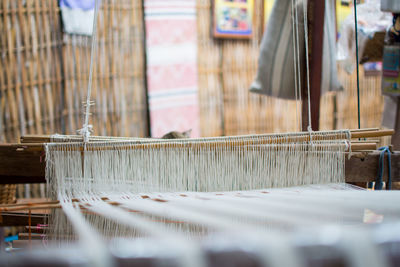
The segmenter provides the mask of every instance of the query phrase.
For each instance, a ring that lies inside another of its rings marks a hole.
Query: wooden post
[[[311,108],[311,118],[312,128],[315,132],[319,130],[320,101],[321,93],[322,69],[323,44],[325,13],[325,1],[315,0],[308,0],[308,30],[309,36],[308,40],[309,48],[309,54],[307,55],[309,59],[310,90]],[[302,86],[303,90],[302,94],[303,98],[302,105],[302,119],[303,123],[302,128],[303,131],[307,130],[308,120],[308,102],[307,81],[307,77],[306,77]]]
[[[397,101],[397,108],[395,126],[395,132],[392,137],[393,150],[398,151],[400,150],[400,98],[398,98]]]
[[[146,132],[145,136],[147,137],[151,137],[151,130],[150,111],[148,86],[147,59],[147,35],[146,28],[145,5],[144,0],[141,0],[142,15],[142,19],[143,41],[142,40],[143,47],[143,54],[142,59],[143,57],[144,85],[145,99],[146,99],[145,103],[146,109]]]

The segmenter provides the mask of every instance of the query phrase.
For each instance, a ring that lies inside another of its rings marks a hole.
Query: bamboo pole
[[[394,130],[392,129],[388,130],[380,130],[376,131],[372,130],[373,131],[356,132],[352,132],[351,135],[352,138],[367,138],[376,137],[391,136],[394,134]]]
[[[115,145],[119,145],[117,149],[126,150],[136,150],[159,149],[173,149],[177,148],[186,149],[198,149],[202,148],[209,149],[220,147],[230,148],[252,146],[256,146],[252,149],[258,149],[257,146],[268,145],[274,145],[281,146],[286,144],[281,140],[274,140],[274,143],[270,140],[261,141],[240,141],[230,142],[190,143],[156,143],[134,144],[126,144],[126,142],[100,143],[92,143],[86,146],[86,148],[82,145],[75,148],[67,148],[71,151],[82,151],[80,152],[88,151],[111,150],[115,149]],[[377,148],[377,142],[365,142],[363,143],[358,141],[350,144],[351,151],[376,150]],[[12,144],[11,146],[20,151],[30,151],[32,152],[37,151],[44,152],[44,148],[42,144],[36,143],[31,144]],[[328,144],[319,143],[318,140],[314,140],[313,148],[324,148]],[[309,136],[295,141],[298,142],[309,142]],[[287,142],[288,147],[292,145]],[[260,147],[258,148],[262,150],[264,148]]]
[[[198,141],[210,142],[211,141],[225,140],[230,137],[217,137],[197,139],[169,140],[165,139],[141,138],[117,137],[109,137],[93,136],[92,139],[94,141],[134,141],[150,143],[160,143],[158,142],[166,143],[170,143],[183,141],[188,143]],[[373,138],[385,136],[392,136],[395,131],[391,129],[387,130],[363,129],[358,129],[356,130],[350,130],[351,138]],[[21,143],[44,143],[51,142],[51,136],[35,135],[29,135],[21,137]],[[298,136],[290,136],[288,139],[289,142],[297,141],[300,142],[304,142],[309,141],[309,135],[306,131],[302,133],[298,133]],[[252,138],[274,136],[280,134],[268,134],[266,135],[232,136],[232,140],[234,138],[240,139],[241,138]],[[66,136],[69,141],[73,141],[78,142],[82,141],[82,136]],[[323,140],[328,139],[321,135],[313,135],[313,140]],[[270,143],[282,142],[287,138],[278,138],[278,140]],[[372,141],[367,141],[370,143]]]

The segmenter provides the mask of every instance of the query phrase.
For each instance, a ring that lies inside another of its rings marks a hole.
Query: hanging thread
[[[357,12],[357,0],[354,0],[354,9],[355,27],[355,34],[356,52],[356,60],[357,78],[357,100],[358,118],[358,126],[359,130],[361,128],[360,117],[360,94],[359,75],[359,55],[358,36],[358,31]]]
[[[83,136],[83,140],[85,143],[89,142],[89,137],[93,130],[93,126],[89,124],[90,108],[95,103],[91,99],[91,95],[93,75],[93,71],[94,59],[97,52],[97,21],[100,4],[100,0],[95,0],[95,6],[93,22],[92,38],[91,47],[91,55],[89,71],[89,77],[88,82],[86,102],[84,104],[85,111],[84,112],[83,127],[77,132]]]
[[[307,1],[303,0],[304,26],[305,40],[305,44],[306,56],[305,54],[306,62],[306,68],[307,80],[308,106],[308,119],[309,121],[307,129],[310,133],[312,131],[311,112],[311,105],[310,88],[310,84],[309,65],[309,60],[308,33],[308,19],[307,12],[308,14],[307,5]]]

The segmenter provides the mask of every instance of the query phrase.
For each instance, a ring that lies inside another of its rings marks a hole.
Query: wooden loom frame
[[[21,138],[22,143],[18,144],[6,144],[0,145],[0,156],[3,160],[0,163],[0,184],[45,183],[45,155],[43,143],[50,141],[50,136],[27,136]],[[376,152],[376,141],[357,141],[352,141],[351,147],[353,154],[351,158],[346,160],[346,182],[353,183],[371,182],[375,180],[378,169],[379,152]],[[352,133],[352,139],[385,136],[393,134],[393,130],[383,130],[367,129],[365,130],[354,130]],[[392,156],[392,177],[394,182],[400,181],[400,152],[394,152]],[[156,146],[164,146],[161,144],[152,144]],[[142,144],[143,148],[148,145]],[[307,141],[306,139],[300,141]]]
[[[0,184],[6,184],[45,183],[45,156],[43,143],[51,141],[49,136],[27,136],[22,138],[22,144],[10,144],[0,145],[0,156],[3,160],[0,163]],[[313,36],[322,36],[323,24],[318,22],[324,21],[325,1],[309,0],[310,6],[310,21],[311,26],[310,37],[310,42],[313,52],[309,55],[310,59],[310,71],[313,75],[310,77],[311,93],[311,106],[312,124],[318,131],[319,119],[319,111],[322,57],[322,38],[313,38]],[[378,170],[379,154],[376,150],[376,142],[358,142],[356,141],[352,143],[352,150],[357,152],[350,159],[346,159],[345,170],[346,182],[351,183],[365,183],[374,181]],[[26,221],[17,215],[13,214],[6,216],[2,213],[3,216],[0,215],[0,226],[11,225],[27,225]],[[392,155],[392,182],[400,182],[400,152],[394,152]],[[381,136],[392,135],[393,131],[386,132],[385,134],[381,135],[375,130],[352,132],[352,138],[358,138],[377,137]],[[307,105],[303,103],[303,128],[308,124],[307,109]],[[306,103],[306,92],[303,92],[303,102]],[[384,180],[387,176],[387,170],[384,171],[385,175]],[[15,217],[19,219],[10,219]]]

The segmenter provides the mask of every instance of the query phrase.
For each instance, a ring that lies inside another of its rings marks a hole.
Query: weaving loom
[[[23,136],[23,143],[11,147],[18,153],[36,153],[45,159],[45,175],[49,201],[33,203],[0,206],[0,213],[29,210],[29,226],[32,227],[31,211],[50,209],[45,228],[47,246],[57,248],[22,254],[18,257],[9,256],[1,257],[0,266],[26,266],[28,261],[34,265],[67,266],[291,266],[348,266],[352,267],[395,266],[400,265],[400,221],[400,192],[370,191],[346,184],[345,162],[354,152],[376,149],[376,142],[355,140],[391,135],[393,130],[381,131],[374,129],[323,131],[312,131],[310,101],[308,97],[309,132],[168,140],[156,139],[91,136],[89,121],[90,108],[91,72],[89,82],[83,127],[77,136],[55,135],[47,137]],[[94,35],[91,62],[92,67],[96,40]],[[99,8],[99,1],[96,1],[95,18]],[[296,11],[292,0],[292,12]],[[96,33],[96,18],[93,29]],[[295,90],[300,92],[300,83]]]

